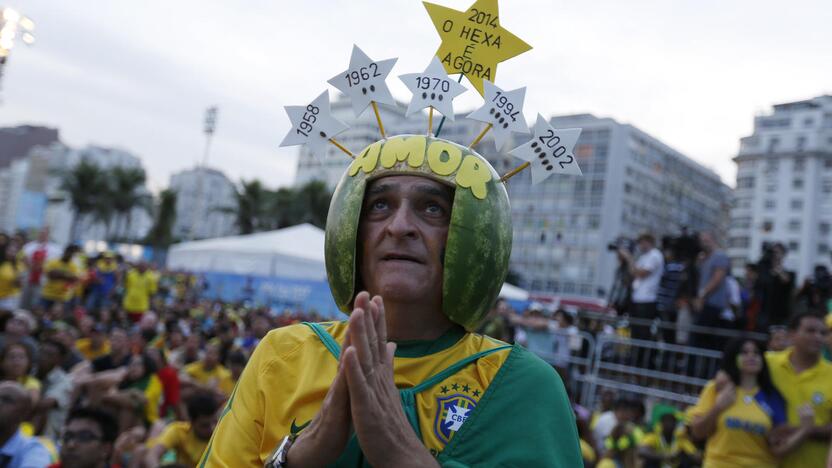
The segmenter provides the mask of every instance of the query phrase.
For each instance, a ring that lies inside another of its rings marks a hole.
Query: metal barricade
[[[650,328],[655,336],[662,336],[664,331],[669,331],[675,333],[681,331],[690,335],[705,335],[727,340],[733,338],[745,337],[760,340],[766,340],[769,336],[764,333],[733,329],[710,327],[706,327],[690,324],[680,327],[674,323],[665,321],[658,319],[653,320],[649,319],[632,317],[626,315],[620,316],[604,313],[585,311],[580,311],[578,314],[579,319],[585,319],[596,320],[614,325],[622,321],[626,320],[630,327],[639,327]]]
[[[718,369],[722,355],[719,351],[634,339],[606,334],[597,337],[592,369],[590,375],[583,379],[589,383],[587,391],[582,394],[581,404],[591,407],[599,387],[643,395],[651,398],[674,403],[691,404],[695,403],[702,388]]]
[[[519,327],[525,332],[527,341],[526,348],[548,363],[555,367],[564,379],[567,388],[575,401],[589,398],[590,382],[596,350],[595,338],[588,332],[580,331],[576,333],[561,329],[552,331],[546,330],[532,330],[527,328]]]

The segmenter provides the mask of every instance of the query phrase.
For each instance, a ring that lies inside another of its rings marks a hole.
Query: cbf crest
[[[437,397],[437,411],[434,423],[434,430],[435,434],[440,441],[445,444],[449,443],[454,434],[458,431],[476,407],[476,401],[467,395],[459,394]]]

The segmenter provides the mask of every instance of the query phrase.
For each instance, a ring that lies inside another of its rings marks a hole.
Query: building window
[[[794,232],[799,232],[801,227],[801,223],[800,220],[790,220],[788,226],[789,231]]]
[[[777,171],[779,164],[778,165],[778,160],[774,159],[767,159],[766,164],[765,171],[768,173],[772,173],[776,171]]]
[[[773,137],[769,140],[768,151],[769,153],[773,153],[777,151],[780,142],[779,138],[775,137]]]
[[[799,136],[796,141],[796,151],[799,152],[803,152],[805,148],[806,142],[806,137],[804,136]]]
[[[734,228],[746,229],[750,227],[751,225],[751,217],[743,216],[745,217],[738,217],[734,218],[732,224]]]
[[[750,238],[745,236],[740,237],[733,237],[729,239],[729,247],[734,248],[748,248],[750,244]]]
[[[772,199],[767,199],[769,200],[765,200],[764,205],[766,209],[775,209],[776,207],[776,201]]]
[[[826,222],[821,222],[818,227],[819,229],[819,233],[822,234],[828,234],[830,231],[830,224]]]
[[[793,179],[792,185],[794,189],[802,189],[803,187],[803,179],[795,178],[797,179]]]
[[[777,188],[777,186],[776,182],[768,182],[766,186],[766,192],[776,192]]]
[[[764,220],[762,224],[762,231],[766,233],[771,232],[774,228],[774,222],[770,220]]]
[[[818,243],[818,254],[828,254],[829,252],[829,248],[828,244],[824,243],[820,243],[819,245]]]
[[[803,208],[803,200],[801,199],[792,199],[790,205],[792,210],[799,210]]]
[[[796,241],[789,241],[788,244],[788,250],[791,252],[795,252],[799,251],[800,244]]]
[[[802,172],[805,168],[805,158],[801,157],[799,157],[794,159],[794,171],[797,172]],[[798,149],[799,152],[802,149]]]
[[[803,120],[804,127],[812,127],[814,124],[814,119],[810,117],[808,117]]]
[[[827,169],[832,169],[832,158],[826,158],[828,159],[824,160],[824,168]],[[832,140],[830,140],[830,144],[832,144]]]
[[[827,179],[822,181],[822,192],[825,193],[832,193],[832,179]]]
[[[753,188],[754,186],[754,177],[741,177],[737,178],[737,187],[738,189],[745,188]]]

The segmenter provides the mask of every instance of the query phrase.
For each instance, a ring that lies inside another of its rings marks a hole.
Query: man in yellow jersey
[[[228,397],[233,389],[234,383],[230,371],[220,363],[220,353],[219,342],[212,340],[206,347],[203,357],[198,361],[185,366],[179,377],[185,391],[190,386],[192,390],[197,390],[215,392],[224,399]]]
[[[574,415],[562,383],[554,369],[524,349],[472,332],[489,312],[506,275],[511,243],[511,223],[507,192],[490,164],[474,151],[444,140],[415,135],[388,138],[369,146],[352,164],[334,192],[327,221],[325,247],[328,280],[337,305],[351,314],[347,322],[293,325],[271,331],[257,346],[225,408],[200,466],[238,467],[379,466],[538,466],[573,467],[582,464]],[[457,176],[448,168],[454,164],[463,166]]]
[[[73,260],[73,256],[80,250],[76,245],[71,245],[66,247],[61,257],[46,262],[44,269],[47,279],[41,291],[42,305],[45,309],[49,309],[56,303],[66,304],[72,299],[74,290],[74,283],[79,279],[79,271]]]
[[[137,264],[135,268],[129,270],[125,278],[124,286],[125,290],[122,306],[127,313],[129,318],[133,323],[137,323],[150,306],[150,297],[156,292],[156,276],[147,268],[147,264],[142,261]]]
[[[802,432],[805,436],[798,448],[784,457],[781,463],[782,468],[822,468],[826,466],[830,436],[832,432],[832,364],[822,359],[821,353],[829,331],[822,317],[804,312],[793,317],[789,324],[792,347],[780,352],[768,353],[766,357],[772,380],[786,401],[787,419],[790,430],[796,431],[801,423],[801,415],[811,412],[814,416],[814,425],[807,431]],[[789,430],[779,432],[784,437],[788,436]]]
[[[146,467],[158,466],[163,455],[170,450],[175,451],[177,464],[190,467],[196,466],[216,425],[218,405],[212,394],[198,393],[189,398],[186,402],[189,422],[179,421],[174,421],[168,424],[159,436],[147,442],[147,450],[144,455]]]

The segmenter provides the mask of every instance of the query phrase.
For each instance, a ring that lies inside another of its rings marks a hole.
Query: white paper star
[[[543,181],[555,173],[578,175],[583,175],[572,152],[581,132],[581,128],[565,129],[554,129],[539,113],[534,128],[534,137],[528,142],[510,151],[509,154],[529,162],[532,170],[532,183],[536,184]]]
[[[315,156],[322,156],[330,139],[350,128],[345,124],[332,116],[328,91],[324,91],[307,106],[284,106],[292,125],[289,132],[279,146],[306,145]]]
[[[468,118],[493,125],[490,132],[493,136],[498,151],[504,146],[511,132],[528,134],[529,130],[523,114],[523,109],[526,87],[520,88],[510,91],[503,90],[487,80],[483,80],[484,88],[484,105],[471,113]]]
[[[406,112],[406,117],[427,107],[433,107],[449,120],[454,121],[454,115],[452,102],[455,97],[465,92],[466,88],[454,80],[449,78],[442,64],[435,55],[424,72],[401,75],[400,78],[413,94],[411,101]]]
[[[385,82],[386,78],[398,58],[394,58],[378,61],[371,60],[358,46],[354,45],[348,69],[327,81],[342,92],[350,97],[355,116],[359,116],[372,102],[394,105],[396,104]]]

